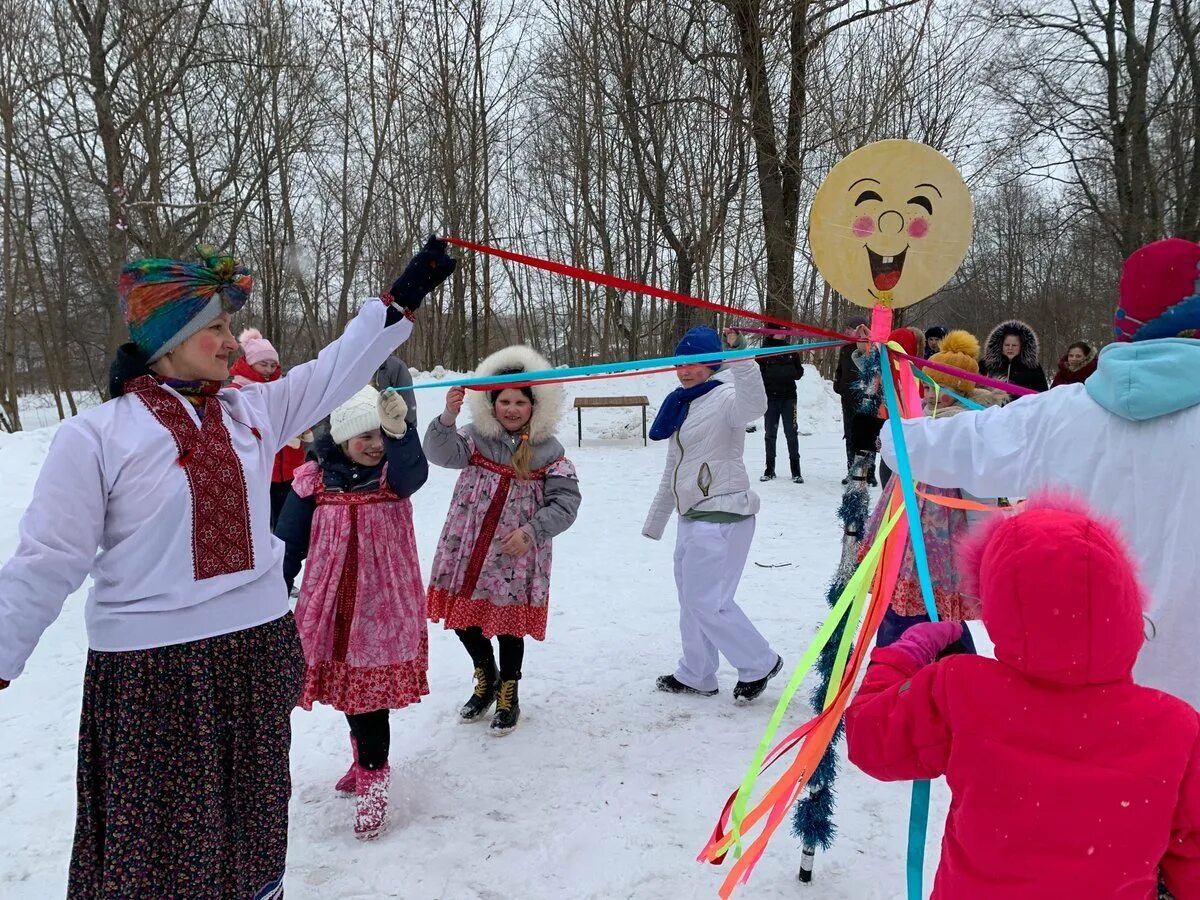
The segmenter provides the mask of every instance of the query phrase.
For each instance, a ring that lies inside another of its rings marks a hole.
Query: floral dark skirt
[[[195,642],[140,651],[88,652],[79,741],[77,820],[68,889],[69,900],[132,898],[187,898],[191,900],[282,898],[288,824],[290,716],[303,684],[304,660],[291,613],[265,625]]]

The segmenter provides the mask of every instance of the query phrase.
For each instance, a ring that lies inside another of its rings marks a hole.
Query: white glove
[[[380,393],[378,401],[378,409],[382,430],[393,438],[399,439],[405,435],[407,428],[405,418],[408,410],[407,405],[399,392],[388,390]]]

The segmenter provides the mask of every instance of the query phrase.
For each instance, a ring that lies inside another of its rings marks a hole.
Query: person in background
[[[797,381],[805,374],[799,352],[757,358],[768,400],[764,423],[766,462],[764,474],[759,481],[768,481],[776,478],[775,465],[779,424],[782,420],[788,451],[792,483],[803,484],[798,445],[797,410]],[[783,347],[789,344],[782,336],[768,335],[763,338],[763,347]]]
[[[924,350],[923,356],[927,359],[936,353],[940,351],[941,344],[948,332],[944,326],[940,325],[934,325],[925,331]]]
[[[1098,352],[1085,342],[1077,342],[1070,345],[1067,352],[1059,362],[1058,369],[1052,384],[1055,388],[1070,384],[1082,384],[1096,371],[1098,359]]]
[[[413,382],[411,372],[405,361],[396,354],[392,354],[385,360],[376,373],[372,383],[381,394],[391,388],[399,389],[400,394],[407,407],[406,422],[407,428],[416,430],[418,424],[416,393],[412,388]]]
[[[988,336],[983,355],[983,372],[986,376],[1042,393],[1050,387],[1040,363],[1039,342],[1036,334],[1030,326],[1018,320],[1011,320],[999,324]]]
[[[841,401],[847,475],[842,480],[843,485],[847,483],[855,454],[852,441],[853,423],[863,399],[859,382],[871,348],[869,343],[866,318],[852,317],[847,322],[848,334],[857,339],[857,343],[847,344],[840,349],[832,388],[839,396]],[[877,483],[873,468],[870,474],[870,484]]]
[[[284,375],[278,353],[270,342],[264,338],[258,329],[249,328],[242,331],[238,340],[243,354],[233,365],[230,370],[232,376],[230,387],[240,390],[252,384],[264,384],[276,381]],[[304,440],[311,440],[311,432],[306,431],[304,435],[291,438],[276,456],[272,471],[270,528],[274,531],[291,487],[295,469],[305,461]]]

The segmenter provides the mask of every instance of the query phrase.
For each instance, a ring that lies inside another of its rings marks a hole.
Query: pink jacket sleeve
[[[1167,887],[1176,900],[1200,900],[1200,740],[1195,746],[1180,789],[1179,800],[1172,827],[1171,840],[1166,854],[1161,863],[1163,878]]]
[[[951,741],[951,727],[948,719],[945,685],[951,659],[920,667],[907,654],[893,648],[876,648],[862,685],[846,712],[847,749],[850,760],[864,772],[882,781],[930,779],[942,776],[948,763]]]

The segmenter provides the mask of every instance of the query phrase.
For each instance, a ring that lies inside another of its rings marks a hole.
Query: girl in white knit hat
[[[351,733],[352,763],[335,790],[357,796],[355,831],[359,838],[374,838],[385,824],[390,777],[388,758],[390,739],[389,710],[405,708],[427,694],[428,644],[424,594],[409,498],[427,480],[428,466],[418,435],[405,424],[406,405],[398,392],[379,393],[368,385],[330,415],[330,433],[315,444],[318,459],[299,466],[276,533],[288,546],[287,560],[297,563],[307,554],[310,559],[295,614],[304,649],[307,676],[299,705],[310,710],[314,702],[326,703],[346,714]],[[284,567],[289,586],[296,573]]]

